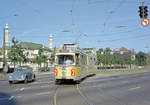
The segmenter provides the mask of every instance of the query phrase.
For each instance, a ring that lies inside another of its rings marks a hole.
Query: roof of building
[[[124,47],[122,47],[121,46],[120,51],[127,52],[128,52],[128,49]]]
[[[44,46],[41,44],[34,43],[30,42],[20,42],[21,47],[24,49],[37,49],[41,48],[41,47],[45,49],[50,49],[48,47]]]

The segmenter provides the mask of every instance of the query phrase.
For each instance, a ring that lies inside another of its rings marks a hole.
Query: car
[[[35,81],[36,77],[31,67],[27,66],[20,66],[16,68],[13,73],[10,74],[8,78],[9,83],[11,84],[15,82],[18,82],[23,81],[25,84],[29,81]]]
[[[50,71],[49,67],[43,67],[42,69],[41,67],[41,72],[45,72]]]

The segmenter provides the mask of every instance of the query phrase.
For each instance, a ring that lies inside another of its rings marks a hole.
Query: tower
[[[4,30],[4,42],[6,47],[9,47],[10,45],[9,39],[9,35],[8,24],[6,24]]]
[[[53,38],[52,34],[50,34],[49,41],[49,48],[52,49],[53,47]]]
[[[9,35],[8,24],[6,24],[4,30],[4,34],[3,47],[3,71],[7,72],[8,71],[7,58],[6,60],[8,51],[7,49],[10,45],[9,39]]]

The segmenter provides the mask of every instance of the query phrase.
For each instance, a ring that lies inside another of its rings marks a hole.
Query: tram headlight
[[[73,69],[71,69],[71,76],[75,76],[75,70]]]
[[[58,74],[58,72],[56,68],[55,70],[55,76],[59,75]]]

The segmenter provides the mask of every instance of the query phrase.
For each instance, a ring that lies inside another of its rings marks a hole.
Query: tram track
[[[81,91],[79,85],[76,86],[76,87],[80,95],[88,105],[95,105],[84,95]]]
[[[82,102],[83,100],[84,104],[85,105],[94,105],[83,93],[80,88],[79,84],[75,85],[70,85],[72,86],[68,85],[57,85],[55,88],[53,98],[53,105],[61,105],[59,104],[58,103],[58,97],[57,96],[59,93],[61,91],[65,88],[72,88],[72,91],[76,92],[77,95],[75,96],[78,97],[80,96],[82,98],[80,98]],[[72,104],[74,103],[67,103],[71,105]],[[68,100],[63,100],[66,101]],[[75,100],[78,101],[80,100]]]

